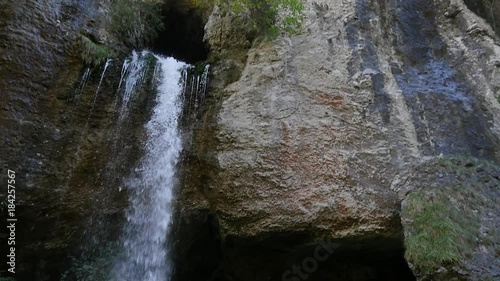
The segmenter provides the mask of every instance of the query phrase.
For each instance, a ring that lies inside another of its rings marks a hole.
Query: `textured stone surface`
[[[500,82],[497,68],[500,51],[495,34],[490,25],[470,11],[462,1],[436,1],[420,0],[398,1],[339,0],[307,2],[303,32],[299,35],[270,42],[257,41],[248,52],[239,79],[212,94],[223,100],[215,120],[206,119],[207,131],[199,133],[198,148],[201,152],[202,177],[197,187],[185,186],[180,196],[186,214],[192,210],[207,209],[217,214],[222,235],[235,249],[276,243],[283,234],[296,246],[327,237],[335,238],[346,248],[357,245],[359,249],[377,249],[371,241],[386,249],[392,244],[396,249],[403,232],[400,222],[399,213],[401,199],[395,187],[400,179],[398,175],[410,171],[421,162],[442,155],[468,154],[497,163],[500,159],[500,109],[498,87]],[[216,76],[227,72],[227,60],[240,61],[241,56],[219,50],[222,37],[230,47],[241,45],[245,34],[235,33],[227,25],[228,19],[214,15],[207,26],[208,40],[216,50],[226,55],[221,67],[215,70],[215,88],[225,84]],[[253,279],[244,277],[251,269],[243,268],[232,272],[234,278]],[[237,268],[238,258],[226,259],[227,268]],[[255,270],[267,262],[254,261],[250,267]],[[273,270],[259,279],[271,278]]]
[[[435,180],[435,173],[424,174],[418,167],[440,155],[468,154],[486,161],[500,162],[500,127],[499,82],[500,49],[494,29],[460,1],[404,0],[320,0],[307,2],[303,32],[299,35],[270,42],[255,39],[255,35],[244,31],[230,18],[215,10],[206,25],[206,38],[219,62],[214,66],[211,95],[184,157],[180,180],[178,218],[175,227],[177,273],[189,277],[180,280],[281,280],[282,274],[312,254],[319,240],[331,239],[341,247],[307,280],[412,280],[402,256],[407,219],[400,220],[400,206],[408,192],[429,189],[421,184]],[[15,170],[19,174],[18,215],[23,223],[18,230],[20,280],[57,280],[69,261],[67,256],[79,253],[81,245],[111,238],[119,225],[126,195],[114,192],[140,153],[141,127],[148,117],[149,99],[138,100],[124,131],[128,139],[118,141],[113,125],[115,114],[114,95],[121,67],[113,64],[90,119],[89,114],[100,72],[94,71],[80,100],[74,96],[83,63],[73,44],[79,31],[101,42],[113,42],[102,19],[107,7],[88,1],[3,1],[0,6],[0,125],[7,130],[0,130],[0,166]],[[499,260],[489,245],[483,249],[480,242],[477,253],[457,269],[473,280],[494,276],[499,269],[481,266]],[[470,207],[480,211],[485,228],[497,228],[497,209]],[[447,173],[442,181],[453,182],[455,174]],[[476,182],[477,175],[466,175],[463,181]]]
[[[108,235],[121,220],[123,205],[122,196],[116,194],[119,177],[102,172],[111,158],[114,143],[119,143],[121,151],[133,150],[140,151],[138,147],[142,124],[148,117],[144,108],[148,100],[138,101],[138,107],[133,114],[127,136],[130,143],[119,141],[113,126],[116,111],[115,90],[119,81],[121,66],[118,62],[111,64],[97,98],[95,94],[102,72],[102,67],[93,69],[85,86],[81,92],[81,77],[85,69],[76,41],[80,32],[102,43],[112,39],[106,31],[105,6],[99,1],[1,1],[0,6],[0,127],[0,166],[2,170],[1,181],[7,183],[7,168],[16,171],[16,214],[18,221],[16,230],[17,256],[16,277],[18,281],[31,280],[59,280],[61,274],[71,261],[70,256],[77,256],[86,245],[98,241],[101,235]],[[136,154],[132,154],[127,158],[122,158],[115,172],[121,176],[129,163],[133,165]],[[7,189],[0,190],[0,200],[5,199]],[[1,243],[2,253],[6,252],[7,243]],[[6,214],[2,206],[1,220],[5,221]],[[0,233],[4,236],[6,230],[2,229]],[[5,264],[3,254],[1,261]]]
[[[448,215],[460,226],[460,235],[469,239],[453,241],[448,246],[452,248],[457,247],[461,248],[460,256],[456,262],[438,264],[436,268],[426,268],[411,259],[408,260],[420,280],[495,280],[500,278],[500,265],[498,264],[500,239],[500,224],[497,218],[500,213],[499,207],[500,189],[500,167],[488,162],[466,157],[457,158],[441,158],[423,163],[401,178],[400,184],[394,185],[401,188],[399,192],[402,202],[402,220],[405,230],[406,240],[417,234],[411,232],[418,226],[413,217],[409,216],[407,211],[412,199],[411,195],[418,195],[428,202],[445,204],[447,199],[456,212]],[[459,220],[453,216],[461,216]]]
[[[486,20],[490,24],[494,31],[498,34],[500,33],[499,25],[500,7],[500,3],[496,1],[486,0],[463,0],[469,9],[477,14]],[[451,9],[455,11],[460,11],[460,5],[456,5]],[[450,9],[451,15],[455,14],[451,10]]]
[[[398,232],[397,225],[391,223],[397,216],[398,197],[389,188],[396,172],[406,166],[415,164],[422,158],[445,154],[471,153],[477,157],[498,160],[498,125],[499,106],[493,91],[498,82],[495,72],[496,47],[488,35],[489,28],[473,15],[465,12],[452,22],[444,17],[445,6],[417,0],[381,5],[385,2],[357,2],[322,3],[332,7],[309,5],[304,34],[288,39],[282,39],[275,43],[263,42],[251,49],[240,79],[226,88],[229,97],[224,101],[217,120],[219,128],[217,158],[221,174],[220,182],[211,188],[211,199],[220,214],[223,228],[228,235],[247,236],[268,232],[306,229],[333,236],[356,236],[366,234]],[[482,36],[471,36],[466,20],[474,20],[486,33]]]

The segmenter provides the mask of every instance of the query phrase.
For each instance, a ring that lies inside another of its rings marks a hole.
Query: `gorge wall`
[[[218,228],[220,233],[211,235],[221,240],[223,252],[213,250],[209,255],[221,258],[218,280],[279,280],[286,271],[311,256],[317,242],[333,239],[340,247],[308,280],[413,280],[402,261],[405,248],[416,235],[412,217],[401,217],[401,201],[405,216],[410,216],[408,195],[424,193],[428,201],[445,192],[453,202],[464,202],[464,194],[451,188],[461,184],[474,187],[472,193],[490,203],[455,203],[456,208],[465,213],[475,210],[469,221],[477,223],[467,257],[457,256],[460,261],[454,264],[422,265],[419,254],[407,253],[408,263],[419,280],[482,280],[499,278],[499,267],[491,261],[498,260],[498,224],[487,214],[498,214],[500,210],[492,205],[498,197],[499,168],[487,168],[470,160],[449,160],[457,165],[435,166],[436,159],[469,157],[495,163],[500,160],[498,70],[498,40],[492,27],[460,1],[391,1],[309,1],[306,6],[306,18],[301,35],[270,41],[249,41],[250,36],[233,27],[231,20],[215,10],[206,27],[206,37],[212,48],[222,58],[214,72],[214,107],[207,109],[205,122],[194,139],[193,146],[197,151],[180,192],[182,222],[178,227],[187,229],[205,220],[204,237]],[[192,255],[203,255],[199,245],[204,238],[179,231],[192,249],[179,263],[185,266],[181,279],[198,280],[189,261]],[[304,276],[288,275],[289,280],[303,280]],[[462,169],[476,172],[464,177]],[[459,246],[448,242],[453,249]]]
[[[206,23],[204,34],[213,66],[209,96],[196,121],[186,128],[186,141],[179,170],[178,200],[174,226],[174,280],[386,280],[497,280],[500,276],[499,224],[500,148],[500,50],[494,22],[497,9],[485,9],[484,1],[378,0],[307,0],[302,34],[268,41],[247,32],[216,8],[207,19],[183,1],[166,1],[164,14],[191,34],[173,45],[166,30],[151,47],[195,62],[206,58],[206,45],[201,42],[200,26]],[[108,31],[109,1],[4,1],[0,3],[0,127],[0,167],[16,171],[20,178],[17,204],[19,257],[17,280],[58,280],[71,265],[71,256],[91,255],[108,241],[114,241],[121,226],[128,195],[116,188],[141,156],[144,131],[154,100],[146,93],[134,102],[122,136],[116,136],[115,91],[120,79],[121,58],[112,62],[94,106],[94,96],[103,68],[93,68],[85,88],[81,83],[87,69],[75,43],[80,33],[125,54],[130,51]],[[458,242],[471,245],[451,264],[428,265],[405,251],[418,229],[415,216],[416,198],[439,203],[447,200],[473,224],[465,231],[475,238]],[[326,245],[329,257],[314,270],[295,273],[293,268],[313,256],[317,245]],[[190,17],[190,24],[178,24]]]
[[[123,211],[127,205],[127,194],[118,190],[124,176],[128,174],[143,151],[144,125],[149,119],[155,96],[148,95],[148,84],[129,107],[127,122],[117,126],[120,109],[117,105],[117,89],[120,82],[123,60],[131,52],[109,30],[109,1],[2,1],[0,9],[2,24],[0,30],[1,43],[0,68],[1,113],[0,117],[2,146],[0,150],[0,162],[3,169],[17,171],[16,209],[16,249],[17,259],[15,276],[17,280],[61,280],[61,275],[72,265],[72,257],[92,256],[105,246],[106,242],[116,238],[123,222]],[[82,35],[97,44],[112,45],[118,56],[109,62],[108,67],[86,65],[80,41]],[[6,256],[2,255],[1,277],[6,277]],[[2,222],[7,218],[6,205],[2,205]],[[2,253],[7,253],[7,242],[1,244]],[[1,191],[2,201],[6,196],[7,189]],[[2,229],[2,243],[7,236]],[[2,174],[2,180],[7,181],[6,174]]]

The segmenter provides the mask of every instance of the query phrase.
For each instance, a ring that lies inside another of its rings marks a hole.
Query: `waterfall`
[[[186,69],[187,65],[172,58],[167,58],[156,56],[157,60],[154,77],[158,80],[155,85],[157,94],[155,107],[151,119],[146,125],[147,137],[145,145],[145,153],[134,173],[126,182],[128,189],[130,205],[126,213],[126,222],[121,239],[124,255],[117,260],[113,269],[112,276],[114,281],[168,281],[170,274],[171,266],[166,245],[172,213],[172,192],[175,180],[175,169],[182,146],[179,128],[179,122],[182,106],[181,96],[184,89],[183,80],[183,73]],[[123,98],[126,106],[130,98],[130,88],[134,88],[144,76],[144,64],[139,61],[136,53],[129,66],[124,64],[124,78],[125,92]]]

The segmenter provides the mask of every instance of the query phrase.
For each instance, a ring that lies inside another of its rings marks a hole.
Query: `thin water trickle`
[[[123,91],[121,98],[121,106],[119,114],[120,114],[119,118],[120,122],[127,116],[128,110],[128,104],[138,89],[143,83],[146,77],[146,73],[148,69],[149,61],[147,57],[153,55],[148,51],[143,51],[140,53],[134,51],[131,58],[126,60],[123,65],[122,69],[122,73],[117,93]]]
[[[79,83],[77,88],[75,91],[73,99],[75,104],[78,104],[80,100],[86,85],[91,73],[91,69],[90,68],[86,68],[81,78],[80,79],[80,83]]]
[[[202,75],[202,90],[201,97],[203,101],[204,99],[206,94],[208,83],[208,77],[210,69],[210,65],[208,63],[205,67],[204,71]]]
[[[130,65],[130,60],[126,59],[123,64],[122,67],[120,79],[118,87],[116,93],[118,94],[122,86],[123,81],[125,77],[125,73],[126,74],[128,73],[128,69]]]
[[[108,59],[105,64],[103,71],[101,75],[100,80],[93,98],[89,112],[86,122],[85,128],[87,128],[89,122],[95,106],[99,92],[100,89],[107,70],[110,65],[112,60],[110,59]]]

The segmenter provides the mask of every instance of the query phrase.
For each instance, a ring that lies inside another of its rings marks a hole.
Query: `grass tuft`
[[[406,218],[410,221],[405,241],[406,251],[406,257],[417,269],[420,273],[427,274],[434,272],[442,266],[447,265],[456,265],[461,261],[463,256],[471,256],[476,244],[475,238],[478,234],[479,224],[470,210],[462,209],[446,195],[447,191],[430,196],[425,196],[419,193],[411,194],[408,198],[407,203],[402,212],[402,216]],[[469,190],[468,187],[459,186],[452,188],[465,193]]]
[[[94,42],[84,35],[80,35],[79,39],[79,43],[81,48],[81,57],[86,64],[91,66],[96,67],[102,64],[109,58],[115,56],[114,52],[106,46]]]

